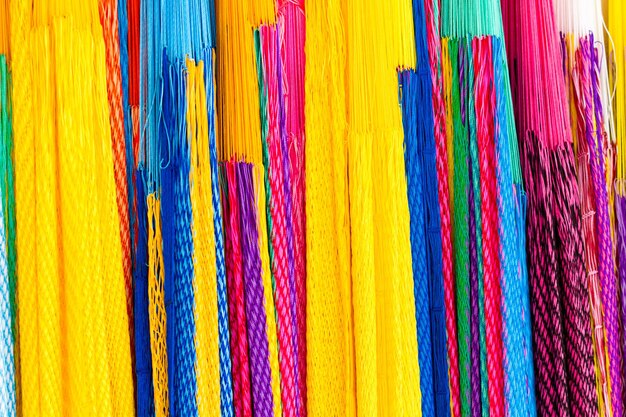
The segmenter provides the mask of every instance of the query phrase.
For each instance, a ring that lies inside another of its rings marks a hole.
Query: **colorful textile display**
[[[624,10],[621,0],[0,0],[0,415],[23,417],[55,416],[222,417],[498,417],[575,416],[623,417],[624,411],[626,289],[626,198]]]

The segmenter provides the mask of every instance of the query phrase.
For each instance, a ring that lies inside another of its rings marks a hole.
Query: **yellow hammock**
[[[344,8],[347,18],[347,68],[346,87],[348,95],[347,107],[350,213],[352,237],[352,273],[356,367],[356,399],[358,416],[398,416],[421,415],[415,312],[409,231],[409,215],[403,151],[403,133],[396,70],[400,67],[415,66],[415,52],[412,8],[409,0],[348,0]]]
[[[125,306],[125,294],[119,233],[119,217],[116,211],[115,188],[106,86],[104,45],[96,1],[69,0],[56,2],[12,0],[10,9],[12,50],[17,51],[13,63],[16,182],[16,202],[20,348],[21,411],[23,415],[34,416],[134,415],[134,392],[132,375],[128,316]]]

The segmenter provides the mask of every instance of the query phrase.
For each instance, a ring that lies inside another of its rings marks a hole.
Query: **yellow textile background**
[[[411,1],[395,0],[383,2],[372,0],[348,0],[346,8],[347,18],[347,40],[348,142],[352,244],[352,273],[355,337],[357,409],[359,415],[398,416],[421,415],[421,400],[418,381],[417,343],[409,230],[409,215],[403,151],[403,135],[396,69],[415,65],[415,54]]]
[[[13,64],[15,123],[16,201],[19,299],[21,406],[23,415],[34,416],[134,415],[134,393],[131,363],[128,314],[126,310],[119,235],[119,217],[116,208],[103,41],[96,0],[50,1],[11,1],[11,39],[17,52]]]
[[[343,19],[342,0],[308,0],[305,5],[307,13],[307,38],[305,49],[307,70],[305,80],[305,117],[307,137],[305,149],[306,169],[307,279],[307,363],[308,413],[311,417],[332,415],[341,416],[354,416],[356,412],[354,343],[352,317],[352,289],[350,271],[350,234],[347,180],[346,107],[345,77],[346,55],[345,23]]]

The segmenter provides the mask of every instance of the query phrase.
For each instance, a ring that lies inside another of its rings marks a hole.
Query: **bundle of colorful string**
[[[590,310],[584,270],[580,196],[576,175],[564,78],[553,68],[563,68],[553,2],[538,2],[530,0],[522,2],[504,2],[506,36],[510,66],[517,68],[512,81],[514,102],[517,119],[524,178],[529,199],[528,240],[534,354],[537,373],[537,411],[540,415],[565,412],[577,415],[595,415],[599,412],[594,380],[592,347],[589,320]]]
[[[444,0],[442,4],[443,38],[443,60],[446,98],[450,180],[452,187],[455,272],[457,304],[460,389],[460,415],[484,415],[506,413],[534,414],[533,373],[527,293],[525,248],[519,232],[524,226],[524,199],[508,76],[499,3],[490,1],[458,2]]]
[[[613,398],[609,398],[608,380],[607,375],[611,374],[611,381],[616,375],[616,369],[621,369],[614,355],[608,362],[605,350],[607,345],[604,330],[604,321],[617,319],[603,314],[600,279],[607,270],[598,269],[598,261],[603,259],[613,265],[613,249],[601,241],[612,243],[612,229],[603,231],[603,224],[613,220],[611,199],[613,187],[609,187],[614,176],[613,170],[612,109],[609,104],[609,88],[606,67],[606,59],[600,50],[604,50],[602,42],[603,29],[600,2],[559,2],[555,3],[556,14],[561,35],[565,77],[569,94],[571,127],[576,158],[582,209],[582,224],[584,240],[584,258],[591,304],[592,322],[585,320],[581,324],[594,329],[593,336],[596,367],[597,393],[600,404],[600,415],[610,415],[611,407],[618,415],[621,404],[618,384],[612,387],[611,394]],[[614,269],[609,269],[608,281],[615,282]],[[611,233],[608,240],[605,233]],[[609,289],[603,285],[605,292]]]
[[[625,145],[624,141],[626,132],[626,84],[624,78],[626,74],[625,67],[626,63],[624,51],[625,39],[623,26],[626,21],[626,9],[622,3],[617,1],[608,1],[608,16],[607,20],[609,33],[606,42],[609,47],[608,52],[610,86],[609,92],[612,99],[611,108],[613,112],[615,124],[616,155],[615,162],[616,180],[614,184],[607,181],[609,192],[615,192],[615,212],[616,218],[614,240],[614,247],[616,251],[617,277],[620,289],[621,305],[621,322],[624,327],[626,315],[626,200],[625,176],[626,172],[624,169],[626,160],[624,153]],[[626,335],[622,326],[622,340],[621,344],[623,349]],[[622,367],[626,366],[626,362],[622,361]]]
[[[623,137],[624,95],[623,5],[618,1],[521,0],[493,0],[158,0],[0,0],[0,414],[12,416],[340,416],[622,416],[623,334],[626,245]]]
[[[2,323],[0,323],[0,396],[0,414],[11,417],[16,415],[16,371],[15,342],[16,338],[15,289],[15,204],[13,192],[12,131],[11,75],[9,69],[10,53],[9,35],[8,30],[2,30],[0,34],[0,173],[2,179],[0,183],[0,190],[2,197],[0,204],[0,314]],[[8,8],[8,1],[4,1],[0,17],[3,27],[8,28],[9,21]]]

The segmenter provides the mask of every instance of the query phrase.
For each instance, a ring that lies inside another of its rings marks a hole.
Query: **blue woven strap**
[[[417,148],[417,117],[418,97],[416,84],[421,82],[420,77],[413,70],[406,70],[399,74],[402,101],[405,157],[405,167],[410,215],[410,234],[412,254],[412,263],[418,344],[418,359],[420,371],[420,386],[422,401],[422,414],[428,416],[434,416],[435,407],[434,402],[433,366],[431,328],[429,311],[430,303],[429,283],[426,247],[426,227],[421,165],[418,159]]]

